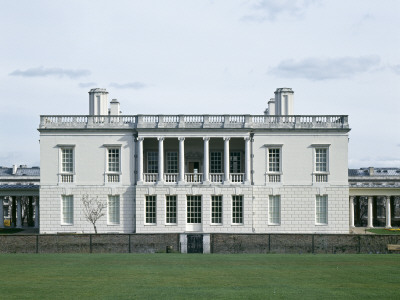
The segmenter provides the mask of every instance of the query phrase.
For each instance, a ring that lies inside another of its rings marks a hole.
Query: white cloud
[[[118,83],[113,83],[115,82],[111,83],[110,82],[110,86],[118,89],[141,89],[146,87],[147,86],[143,83],[139,82],[132,82],[120,84]]]
[[[83,88],[90,87],[94,87],[98,84],[94,82],[85,82],[83,83],[79,83],[79,87]]]
[[[380,60],[379,56],[364,56],[360,57],[350,57],[328,58],[307,58],[300,61],[288,60],[284,60],[270,70],[270,73],[280,77],[299,78],[303,78],[311,80],[323,80],[339,78],[346,78],[351,77],[357,74],[367,72],[380,65]]]
[[[33,77],[48,77],[46,76],[68,77],[73,79],[90,75],[92,73],[88,70],[82,69],[75,69],[77,70],[58,68],[59,67],[51,68],[38,67],[36,68],[31,68],[24,70],[16,70],[14,71],[9,74],[10,76]]]
[[[242,19],[244,21],[255,21],[259,22],[266,21],[271,21],[275,20],[278,16],[283,14],[287,14],[293,17],[297,17],[303,15],[309,6],[317,2],[313,0],[260,0],[257,4],[253,6],[254,13],[249,15],[245,15]]]

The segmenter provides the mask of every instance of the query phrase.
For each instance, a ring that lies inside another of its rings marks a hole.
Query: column
[[[140,137],[137,138],[138,144],[138,156],[137,154],[138,160],[138,165],[137,169],[138,173],[137,181],[140,183],[143,183],[143,142],[144,138]]]
[[[224,140],[224,182],[225,184],[230,183],[230,172],[229,160],[230,156],[229,143],[230,139],[229,137],[225,137]]]
[[[164,146],[163,148],[164,137],[160,137],[158,138],[159,144],[158,163],[158,182],[161,183],[164,181]]]
[[[203,183],[209,183],[209,142],[210,138],[209,137],[205,137],[203,138],[204,142],[204,149],[203,168]]]
[[[0,197],[0,228],[4,228],[4,213],[3,209],[4,201],[4,197]]]
[[[350,227],[354,227],[354,198],[355,198],[354,196],[350,196],[350,205],[349,203],[350,207],[349,207],[350,209]]]
[[[373,226],[373,197],[368,197],[368,224],[367,228],[368,227],[372,228]]]
[[[391,228],[391,209],[390,196],[386,196],[386,228]]]
[[[246,137],[244,138],[245,142],[245,174],[244,183],[246,184],[250,184],[251,180],[250,178],[251,174],[251,167],[250,148],[250,137]]]
[[[35,228],[39,228],[39,197],[35,197]]]
[[[178,137],[179,143],[179,183],[182,184],[185,182],[185,168],[184,149],[184,143],[185,139],[184,137],[180,137],[179,139]]]
[[[22,228],[22,212],[21,197],[17,197],[17,226],[15,227],[19,228]]]

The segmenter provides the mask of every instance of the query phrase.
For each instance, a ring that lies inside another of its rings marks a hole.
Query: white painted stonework
[[[40,126],[41,168],[40,200],[41,204],[40,233],[72,232],[83,233],[93,232],[93,227],[84,219],[81,197],[86,194],[107,203],[109,196],[119,196],[119,224],[109,223],[109,212],[97,222],[98,232],[143,233],[220,233],[349,233],[348,140],[349,125],[347,116],[303,116],[293,115],[293,91],[284,87],[275,93],[274,113],[266,115],[119,115],[119,107],[110,109],[115,115],[98,115],[95,110],[105,112],[104,102],[95,103],[95,91],[100,92],[102,97],[107,95],[105,90],[91,89],[90,100],[91,116],[41,116]],[[63,224],[62,196],[73,196],[73,222]],[[110,171],[109,149],[118,149],[117,171]],[[275,220],[270,214],[274,208],[270,207],[270,196],[279,196],[279,206],[275,211]],[[274,150],[278,152],[275,162],[276,171],[271,171],[270,155]],[[72,149],[69,163],[65,163],[64,149]],[[323,157],[322,167],[316,163],[321,151]],[[324,200],[323,207],[316,206],[320,195]],[[290,114],[276,116],[275,112],[285,112]],[[212,200],[221,199],[217,208]],[[197,206],[191,210],[193,202]]]

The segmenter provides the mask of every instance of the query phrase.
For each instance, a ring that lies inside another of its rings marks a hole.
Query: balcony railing
[[[224,179],[224,173],[211,173],[209,174],[210,182],[215,183],[222,183]]]
[[[337,128],[341,128],[345,129],[349,128],[348,119],[348,115],[294,115],[280,116],[258,115],[134,115],[106,116],[65,115],[64,115],[41,115],[39,129],[46,129],[69,128],[73,129],[92,128],[250,128],[287,128],[291,129],[296,128],[306,129]]]
[[[233,183],[243,183],[244,179],[244,173],[231,173],[230,176],[230,181]]]
[[[315,182],[328,182],[328,175],[326,174],[315,174]]]
[[[157,182],[158,178],[158,173],[146,173],[142,174],[144,175],[144,181],[149,183],[153,183]]]
[[[74,181],[74,175],[72,174],[60,174],[60,182],[65,183],[73,183]]]
[[[115,183],[120,182],[120,175],[118,174],[107,174],[107,182],[110,183]]]
[[[168,183],[176,183],[178,180],[178,175],[180,174],[176,173],[167,173],[165,174],[164,175],[164,181]]]
[[[268,181],[271,182],[281,182],[281,175],[279,174],[268,174]]]
[[[201,173],[185,173],[185,181],[188,183],[202,183],[203,179],[203,174]]]

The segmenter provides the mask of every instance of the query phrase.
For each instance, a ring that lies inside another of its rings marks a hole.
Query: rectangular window
[[[235,152],[230,152],[230,172],[233,173],[240,173],[241,171],[241,152],[233,151]]]
[[[148,152],[147,155],[147,167],[148,173],[158,173],[158,152]]]
[[[222,173],[222,152],[216,152],[214,151],[210,153],[210,173]]]
[[[167,195],[166,198],[166,223],[169,224],[176,224],[177,222],[177,196],[175,195]]]
[[[243,222],[243,196],[241,195],[233,195],[232,198],[232,223],[235,224],[242,224]]]
[[[280,224],[280,206],[281,208],[280,201],[280,197],[279,195],[275,195],[275,196],[270,195],[269,198],[269,224],[271,224],[275,225]]]
[[[187,195],[187,223],[190,224],[199,224],[202,222],[201,217],[201,211],[202,205],[201,196],[199,195]]]
[[[71,195],[63,195],[62,198],[62,224],[71,225],[73,224],[73,196]]]
[[[268,172],[280,172],[280,148],[268,148]]]
[[[145,207],[146,214],[145,219],[146,217],[146,223],[149,224],[156,224],[156,196],[154,195],[147,195],[146,198],[146,209]]]
[[[61,169],[62,173],[73,173],[73,148],[62,148],[61,151],[62,159],[61,166],[62,164]]]
[[[178,153],[176,152],[167,152],[167,173],[178,173]]]
[[[211,218],[211,223],[216,224],[222,224],[222,196],[220,195],[212,195],[211,198],[212,207],[211,208],[212,213]]]
[[[327,224],[327,208],[328,210],[327,203],[327,195],[317,195],[316,198],[316,223],[319,224]]]
[[[315,168],[316,172],[327,172],[328,170],[328,153],[327,148],[316,148],[315,151]]]
[[[120,171],[120,148],[108,148],[108,172],[112,172],[119,173]]]
[[[108,200],[108,223],[111,224],[119,224],[120,222],[120,200],[119,195],[113,195],[115,196],[109,195]]]

